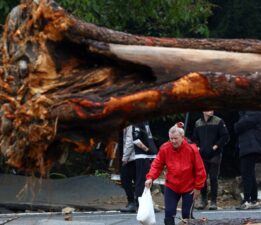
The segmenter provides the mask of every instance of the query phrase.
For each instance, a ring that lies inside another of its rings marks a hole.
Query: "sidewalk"
[[[83,210],[99,210],[114,209],[116,210],[120,207],[125,205],[125,194],[122,188],[112,182],[109,178],[90,176],[81,176],[63,179],[43,179],[7,174],[0,174],[0,207],[15,210],[34,210],[55,211],[59,211],[64,207],[69,206]]]

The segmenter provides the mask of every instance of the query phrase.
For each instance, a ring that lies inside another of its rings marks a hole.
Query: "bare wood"
[[[138,64],[145,65],[151,68],[158,79],[161,76],[171,76],[172,74],[179,75],[183,75],[193,71],[212,71],[233,74],[243,74],[247,73],[261,72],[261,54],[242,53],[230,52],[212,50],[185,49],[177,48],[150,47],[144,46],[134,46],[114,45],[110,44],[110,52],[118,58]]]

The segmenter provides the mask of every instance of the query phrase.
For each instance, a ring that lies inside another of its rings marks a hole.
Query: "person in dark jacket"
[[[154,142],[153,138],[148,121],[147,121],[133,125],[133,140],[135,152],[136,175],[135,194],[137,199],[141,196],[144,190],[145,185],[146,175],[150,168],[151,164],[151,163],[156,156],[157,150],[157,148]]]
[[[167,170],[165,184],[164,198],[165,202],[165,217],[164,221],[165,225],[174,225],[175,221],[176,211],[179,200],[182,198],[182,217],[188,219],[193,218],[192,213],[194,200],[200,193],[200,189],[203,188],[206,178],[205,168],[198,149],[195,144],[189,144],[187,140],[184,136],[184,129],[179,125],[182,123],[178,123],[169,130],[169,141],[164,143],[160,148],[156,158],[152,164],[149,172],[146,177],[147,179],[145,185],[150,188],[154,180],[158,178],[165,166]]]
[[[257,192],[258,194],[257,185],[255,171],[255,165],[257,161],[261,156],[261,111],[247,111],[245,112],[240,112],[240,117],[238,121],[234,126],[236,135],[238,136],[238,143],[240,163],[241,177],[242,177],[244,193],[244,198],[242,203],[239,209],[248,209],[259,208],[260,206],[257,201]]]
[[[210,184],[211,202],[209,209],[213,210],[217,209],[217,204],[218,182],[218,178],[222,156],[223,146],[228,142],[229,138],[229,133],[223,120],[220,118],[214,115],[214,111],[204,111],[202,117],[196,121],[194,129],[193,134],[192,140],[196,143],[199,148],[205,167],[206,171],[209,176],[210,180]],[[204,187],[201,191],[201,200],[200,204],[198,208],[203,209],[207,206],[208,202],[207,195],[207,180]]]

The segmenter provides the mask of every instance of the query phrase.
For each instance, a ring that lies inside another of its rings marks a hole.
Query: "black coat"
[[[135,155],[143,154],[146,155],[153,155],[157,154],[157,148],[154,142],[152,134],[150,129],[149,124],[147,121],[141,123],[133,125],[133,140],[135,152]],[[145,146],[149,148],[149,150],[150,151],[146,152],[140,148],[136,145],[135,146],[135,141],[138,141],[136,140],[140,140]]]
[[[261,154],[261,111],[247,111],[245,112],[241,112],[239,121],[234,125],[235,132],[238,137],[239,157],[254,153],[258,153]]]
[[[223,120],[220,118],[216,116],[212,116],[206,121],[202,118],[198,119],[195,124],[192,140],[195,142],[200,149],[201,157],[205,160],[209,159],[222,153],[224,145],[229,141],[229,133]],[[215,145],[219,146],[217,150],[213,150],[213,148],[214,144]]]

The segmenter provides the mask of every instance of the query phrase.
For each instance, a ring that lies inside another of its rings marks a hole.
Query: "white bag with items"
[[[138,198],[139,204],[139,206],[137,214],[137,219],[141,224],[146,225],[156,225],[156,221],[154,209],[153,202],[150,189],[145,187],[145,188],[141,197]]]

